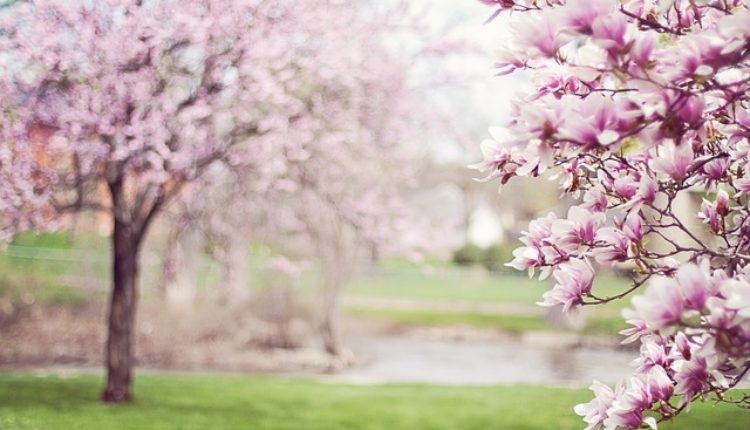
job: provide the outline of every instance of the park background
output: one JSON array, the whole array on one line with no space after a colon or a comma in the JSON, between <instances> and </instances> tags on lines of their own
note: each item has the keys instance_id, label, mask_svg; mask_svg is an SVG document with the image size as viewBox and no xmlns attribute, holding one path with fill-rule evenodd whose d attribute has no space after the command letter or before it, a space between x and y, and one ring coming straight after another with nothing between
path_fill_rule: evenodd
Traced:
<instances>
[{"instance_id":1,"label":"park background","mask_svg":"<svg viewBox=\"0 0 750 430\"><path fill-rule=\"evenodd\" d=\"M477 45L459 54L431 61L430 65L460 71L458 82L434 92L434 103L459 116L454 125L461 132L423 143L416 183L407 199L408 206L430 222L424 237L405 237L401 247L368 250L353 261L336 304L341 344L332 349L319 326L326 303L324 272L315 258L318 247L256 228L259 224L223 236L200 224L183 221L191 203L176 204L155 222L142 253L136 339L135 401L114 407L100 403L111 258L108 242L111 220L99 214L77 213L62 219L55 232L17 234L0 256L0 429L92 428L219 429L401 429L573 429L582 427L571 406L589 399L587 388L593 378L611 384L629 372L634 348L621 345L616 332L626 327L619 313L628 303L588 310L571 319L535 305L550 286L505 266L521 232L532 218L550 211L564 214L568 205L546 179L514 183L498 194L497 184L474 181L478 174L465 167L481 158L478 144L489 125L508 114L510 94L528 84L518 77L492 77L492 49L503 30L503 20L483 26L489 11L480 2L419 3L419 16L436 35ZM726 429L748 428L742 410L703 402L664 428L703 429L718 422ZM601 291L618 291L629 281L618 272L599 277ZM412 72L418 78L427 72L416 67Z\"/></svg>"}]
</instances>

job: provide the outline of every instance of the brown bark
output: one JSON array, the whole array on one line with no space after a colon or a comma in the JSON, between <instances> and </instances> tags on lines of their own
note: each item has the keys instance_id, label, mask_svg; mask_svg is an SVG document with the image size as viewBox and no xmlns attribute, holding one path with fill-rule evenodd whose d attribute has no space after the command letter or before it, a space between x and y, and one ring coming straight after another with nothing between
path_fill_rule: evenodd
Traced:
<instances>
[{"instance_id":1,"label":"brown bark","mask_svg":"<svg viewBox=\"0 0 750 430\"><path fill-rule=\"evenodd\" d=\"M112 238L113 258L113 287L109 315L108 335L106 347L107 385L102 397L105 402L121 402L130 400L132 395L132 371L134 363L134 331L137 295L138 263L138 255L139 247L142 237L139 233L132 230L132 226L115 219Z\"/></svg>"},{"instance_id":2,"label":"brown bark","mask_svg":"<svg viewBox=\"0 0 750 430\"><path fill-rule=\"evenodd\" d=\"M329 354L335 356L340 356L344 354L343 342L339 320L338 297L338 292L327 292L324 305L324 310L320 327L320 332L325 351ZM337 287L330 287L337 290Z\"/></svg>"},{"instance_id":3,"label":"brown bark","mask_svg":"<svg viewBox=\"0 0 750 430\"><path fill-rule=\"evenodd\" d=\"M101 398L106 402L122 402L130 400L132 396L133 367L135 363L134 347L136 306L137 302L137 287L139 267L139 251L148 226L158 211L162 201L162 195L151 198L148 189L141 194L136 194L133 199L128 199L129 195L122 176L115 175L108 183L112 202L113 228L112 237L112 279L113 283L109 314L106 350L107 384Z\"/></svg>"}]
</instances>

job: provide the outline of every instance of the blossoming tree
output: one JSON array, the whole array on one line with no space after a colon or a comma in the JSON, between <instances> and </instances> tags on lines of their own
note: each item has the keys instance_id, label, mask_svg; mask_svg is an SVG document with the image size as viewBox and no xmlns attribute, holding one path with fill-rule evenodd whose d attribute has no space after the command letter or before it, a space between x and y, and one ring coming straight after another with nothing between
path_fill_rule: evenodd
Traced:
<instances>
[{"instance_id":1,"label":"blossoming tree","mask_svg":"<svg viewBox=\"0 0 750 430\"><path fill-rule=\"evenodd\" d=\"M193 185L191 196L178 206L172 225L174 241L169 246L164 268L165 290L183 302L189 302L193 286L181 280L177 268L189 264L190 256L183 255L178 240L190 241L195 230L210 242L214 257L222 263L224 276L221 281L228 303L239 304L247 293L247 278L243 272L248 261L247 244L251 237L258 241L269 241L298 260L312 260L319 265L321 299L316 307L320 332L325 350L343 364L349 355L341 339L339 316L341 291L368 251L374 248L405 251L404 236L418 237L426 220L409 209L405 195L413 190L424 149L415 144L438 128L437 115L422 92L423 87L409 81L415 63L440 59L458 50L448 47L436 54L433 35L412 23L413 18L407 10L388 8L384 11L348 7L336 13L340 18L331 23L331 9L321 14L316 40L305 48L316 51L314 68L310 65L303 66L296 79L306 82L306 115L284 132L284 139L274 142L269 161L260 166L238 164L230 170L216 170ZM414 45L409 51L389 43L397 31ZM306 63L309 57L299 56L295 61ZM428 112L415 118L412 112Z\"/></svg>"},{"instance_id":2,"label":"blossoming tree","mask_svg":"<svg viewBox=\"0 0 750 430\"><path fill-rule=\"evenodd\" d=\"M477 167L503 183L516 176L539 176L550 170L564 193L578 200L562 219L552 214L533 221L522 237L523 246L515 251L512 266L544 278L551 275L556 284L543 296L542 306L561 306L566 311L634 296L627 317L626 342L641 342L634 374L613 388L594 382L595 399L574 409L591 429L634 429L667 420L687 409L693 401L712 395L722 401L750 407L750 397L728 392L750 372L750 225L748 161L750 156L750 6L744 0L712 1L573 0L565 1L483 0L497 11L512 11L510 39L497 63L501 73L532 73L537 91L516 99L512 119L503 127L491 129L492 138L482 143L484 159ZM632 286L616 295L604 296L594 286L598 266L615 264L632 268ZM686 213L677 209L678 201L691 193L704 197L699 213Z\"/></svg>"},{"instance_id":3,"label":"blossoming tree","mask_svg":"<svg viewBox=\"0 0 750 430\"><path fill-rule=\"evenodd\" d=\"M51 219L54 212L50 206L50 193L54 179L44 167L44 160L37 157L38 142L30 144L20 137L26 135L26 131L22 123L16 120L8 110L7 100L4 100L3 113L0 117L0 184L0 243L6 243L16 232L40 227ZM35 135L44 134L42 130L37 130Z\"/></svg>"},{"instance_id":4,"label":"blossoming tree","mask_svg":"<svg viewBox=\"0 0 750 430\"><path fill-rule=\"evenodd\" d=\"M117 402L131 398L134 323L137 291L139 249L153 220L182 189L215 162L267 167L275 135L306 115L307 107L298 94L307 90L299 80L292 80L302 66L315 66L314 58L303 56L305 65L293 60L320 27L317 11L326 10L327 1L200 0L174 1L111 0L104 2L43 0L16 5L0 14L1 27L3 103L8 105L2 131L14 139L4 139L0 153L3 178L7 167L13 165L14 175L29 176L6 160L22 156L41 171L33 175L54 190L44 195L58 214L67 210L96 209L112 214L113 284L106 357L108 378L103 400ZM2 183L4 224L18 213L27 213L43 187L26 182L15 192ZM33 130L46 130L37 140ZM13 193L19 198L4 198Z\"/></svg>"}]
</instances>

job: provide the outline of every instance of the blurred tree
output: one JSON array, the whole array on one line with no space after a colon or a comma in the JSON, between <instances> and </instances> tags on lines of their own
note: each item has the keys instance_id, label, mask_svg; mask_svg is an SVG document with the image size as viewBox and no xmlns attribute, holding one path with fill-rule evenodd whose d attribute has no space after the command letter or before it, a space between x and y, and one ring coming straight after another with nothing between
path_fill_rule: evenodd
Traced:
<instances>
[{"instance_id":1,"label":"blurred tree","mask_svg":"<svg viewBox=\"0 0 750 430\"><path fill-rule=\"evenodd\" d=\"M355 269L383 249L387 251L404 244L404 236L418 237L426 222L405 201L416 183L425 148L415 144L447 123L438 119L440 111L429 107L422 88L410 82L414 62L456 52L453 48L437 52L426 31L410 22L409 14L400 10L374 11L338 4L335 14L344 18L334 21L322 20L315 39L300 47L293 60L298 66L294 80L302 83L296 95L306 105L306 115L298 120L298 127L287 129L284 141L274 144L274 156L284 161L264 172L241 164L228 169L214 171L193 186L202 190L192 194L190 203L178 206L173 228L179 230L198 214L202 231L225 269L222 284L229 303L239 303L247 294L247 243L250 239L272 241L293 255L314 259L319 263L321 275L320 332L326 351L337 357L349 357L342 343L338 319L340 293ZM392 45L396 35L411 44L409 49ZM314 67L306 62L315 58Z\"/></svg>"},{"instance_id":2,"label":"blurred tree","mask_svg":"<svg viewBox=\"0 0 750 430\"><path fill-rule=\"evenodd\" d=\"M16 213L38 214L43 206L58 213L88 209L107 211L112 217L113 284L107 345L107 385L102 399L115 403L131 398L134 322L136 306L139 250L154 218L190 183L217 162L240 166L266 180L253 182L261 189L285 174L288 159L304 160L308 153L295 147L294 136L315 133L321 117L309 121L311 104L327 110L329 99L310 83L322 78L347 86L356 76L335 72L341 66L324 61L315 49L330 25L349 18L333 15L342 9L336 1L172 0L144 1L115 0L104 2L42 0L13 6L1 15L3 103L7 103L3 131L14 135L2 141L3 167L32 180L8 191L21 197L4 197L3 217L24 228L34 216L16 217ZM23 172L14 160L31 160ZM51 204L35 204L44 193ZM28 147L39 149L35 157ZM369 54L360 52L363 61ZM27 210L32 205L41 209Z\"/></svg>"}]
</instances>

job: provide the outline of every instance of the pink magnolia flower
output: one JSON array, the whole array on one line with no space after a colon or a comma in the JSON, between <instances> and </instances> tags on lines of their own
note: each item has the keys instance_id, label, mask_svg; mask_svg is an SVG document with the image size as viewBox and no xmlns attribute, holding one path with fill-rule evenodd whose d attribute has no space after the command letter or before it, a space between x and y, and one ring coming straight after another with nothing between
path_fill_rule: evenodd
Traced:
<instances>
[{"instance_id":1,"label":"pink magnolia flower","mask_svg":"<svg viewBox=\"0 0 750 430\"><path fill-rule=\"evenodd\" d=\"M533 99L534 103L529 100L523 99L512 102L512 107L515 112L516 119L515 126L523 126L524 135L537 138L542 141L546 141L556 135L564 119L564 113L568 107L566 106L564 102L549 94L544 94Z\"/></svg>"},{"instance_id":2,"label":"pink magnolia flower","mask_svg":"<svg viewBox=\"0 0 750 430\"><path fill-rule=\"evenodd\" d=\"M506 175L505 168L510 160L513 158L513 149L506 144L494 139L487 139L482 142L480 147L483 157L481 162L472 165L469 167L483 172L488 172L486 177L482 180L489 180Z\"/></svg>"},{"instance_id":3,"label":"pink magnolia flower","mask_svg":"<svg viewBox=\"0 0 750 430\"><path fill-rule=\"evenodd\" d=\"M651 161L650 166L654 171L665 174L677 181L682 180L686 176L688 171L694 160L694 155L692 147L689 143L684 143L678 146L673 141L669 140L658 149L656 154Z\"/></svg>"},{"instance_id":4,"label":"pink magnolia flower","mask_svg":"<svg viewBox=\"0 0 750 430\"><path fill-rule=\"evenodd\" d=\"M636 179L630 175L626 175L617 178L613 183L614 191L621 197L626 200L633 200L638 190L639 185Z\"/></svg>"},{"instance_id":5,"label":"pink magnolia flower","mask_svg":"<svg viewBox=\"0 0 750 430\"><path fill-rule=\"evenodd\" d=\"M653 401L667 400L674 394L674 387L673 383L664 367L660 366L653 366L651 369L644 373L646 386Z\"/></svg>"},{"instance_id":6,"label":"pink magnolia flower","mask_svg":"<svg viewBox=\"0 0 750 430\"><path fill-rule=\"evenodd\" d=\"M553 273L556 283L550 291L546 292L543 296L543 301L538 304L544 306L555 306L562 305L565 312L582 302L582 296L590 292L593 286L594 272L589 263L581 259L572 259L567 262L560 265Z\"/></svg>"},{"instance_id":7,"label":"pink magnolia flower","mask_svg":"<svg viewBox=\"0 0 750 430\"><path fill-rule=\"evenodd\" d=\"M556 245L563 248L567 248L571 246L590 244L594 241L597 229L604 223L604 215L600 213L594 213L580 206L573 206L569 210L567 219L561 219L554 221L551 227L552 232L556 239Z\"/></svg>"},{"instance_id":8,"label":"pink magnolia flower","mask_svg":"<svg viewBox=\"0 0 750 430\"><path fill-rule=\"evenodd\" d=\"M567 3L569 7L565 8L565 11L561 19L568 28L569 26L569 31L573 31L585 35L591 35L593 32L593 27L596 22L617 12L616 7L616 3L608 0L574 0Z\"/></svg>"},{"instance_id":9,"label":"pink magnolia flower","mask_svg":"<svg viewBox=\"0 0 750 430\"><path fill-rule=\"evenodd\" d=\"M544 217L538 218L530 222L528 231L522 232L521 242L522 242L528 246L542 247L550 244L550 238L552 235L552 229L554 224L558 219L554 212L550 212Z\"/></svg>"},{"instance_id":10,"label":"pink magnolia flower","mask_svg":"<svg viewBox=\"0 0 750 430\"><path fill-rule=\"evenodd\" d=\"M728 215L730 211L729 202L729 196L725 190L720 189L717 194L714 204L716 211L720 216L724 217Z\"/></svg>"},{"instance_id":11,"label":"pink magnolia flower","mask_svg":"<svg viewBox=\"0 0 750 430\"><path fill-rule=\"evenodd\" d=\"M728 280L723 283L721 290L726 298L726 307L737 311L738 316L750 320L750 283L746 282L741 282L733 280Z\"/></svg>"},{"instance_id":12,"label":"pink magnolia flower","mask_svg":"<svg viewBox=\"0 0 750 430\"><path fill-rule=\"evenodd\" d=\"M595 43L612 52L616 53L625 49L631 40L634 29L625 16L619 13L614 13L607 16L598 18L592 25L592 35Z\"/></svg>"},{"instance_id":13,"label":"pink magnolia flower","mask_svg":"<svg viewBox=\"0 0 750 430\"><path fill-rule=\"evenodd\" d=\"M624 233L619 229L608 227L597 230L596 240L602 244L594 248L591 252L597 262L602 263L619 261L618 262L625 261L628 257L628 253L630 242Z\"/></svg>"},{"instance_id":14,"label":"pink magnolia flower","mask_svg":"<svg viewBox=\"0 0 750 430\"><path fill-rule=\"evenodd\" d=\"M696 310L701 310L705 305L707 299L711 293L711 287L708 277L706 273L707 265L700 266L693 264L684 264L678 269L676 277L679 285L680 291L684 299L685 308Z\"/></svg>"},{"instance_id":15,"label":"pink magnolia flower","mask_svg":"<svg viewBox=\"0 0 750 430\"><path fill-rule=\"evenodd\" d=\"M501 76L507 75L518 69L522 68L527 64L522 55L512 50L503 50L498 55L495 66L498 70L497 75Z\"/></svg>"},{"instance_id":16,"label":"pink magnolia flower","mask_svg":"<svg viewBox=\"0 0 750 430\"><path fill-rule=\"evenodd\" d=\"M584 422L588 424L585 430L598 430L602 428L608 417L608 411L611 407L615 399L615 392L608 386L598 381L594 381L590 388L594 395L594 399L587 403L583 404L579 404L574 407L575 414L583 417Z\"/></svg>"},{"instance_id":17,"label":"pink magnolia flower","mask_svg":"<svg viewBox=\"0 0 750 430\"><path fill-rule=\"evenodd\" d=\"M734 185L738 192L735 197L739 197L745 194L750 193L750 178L741 178L739 179L735 179L734 181Z\"/></svg>"},{"instance_id":18,"label":"pink magnolia flower","mask_svg":"<svg viewBox=\"0 0 750 430\"><path fill-rule=\"evenodd\" d=\"M547 9L544 13L534 14L526 14L519 20L511 23L511 30L519 46L531 48L532 52L528 50L524 52L526 57L546 57L551 58L556 55L561 47L569 41L569 37L564 33L564 29L561 25L559 13L551 9Z\"/></svg>"},{"instance_id":19,"label":"pink magnolia flower","mask_svg":"<svg viewBox=\"0 0 750 430\"><path fill-rule=\"evenodd\" d=\"M670 71L667 75L668 79L675 81L679 81L697 78L704 78L714 73L716 69L713 60L721 49L719 45L722 40L705 34L701 34L690 38L686 38L682 44L667 51L664 64L669 66Z\"/></svg>"},{"instance_id":20,"label":"pink magnolia flower","mask_svg":"<svg viewBox=\"0 0 750 430\"><path fill-rule=\"evenodd\" d=\"M654 51L658 45L658 36L653 32L645 32L636 39L630 52L630 57L633 62L642 68L646 69L652 66Z\"/></svg>"},{"instance_id":21,"label":"pink magnolia flower","mask_svg":"<svg viewBox=\"0 0 750 430\"><path fill-rule=\"evenodd\" d=\"M708 224L712 232L716 233L720 233L723 227L722 224L723 217L719 214L716 203L703 199L698 217L703 220L703 222Z\"/></svg>"},{"instance_id":22,"label":"pink magnolia flower","mask_svg":"<svg viewBox=\"0 0 750 430\"><path fill-rule=\"evenodd\" d=\"M588 190L584 193L583 202L585 203L581 206L593 212L603 212L607 210L608 206L608 199L606 193L600 188L596 187Z\"/></svg>"},{"instance_id":23,"label":"pink magnolia flower","mask_svg":"<svg viewBox=\"0 0 750 430\"><path fill-rule=\"evenodd\" d=\"M618 333L626 337L621 343L624 344L628 344L632 343L646 335L650 334L650 331L646 325L645 321L638 319L629 319L624 321L632 327L623 330Z\"/></svg>"},{"instance_id":24,"label":"pink magnolia flower","mask_svg":"<svg viewBox=\"0 0 750 430\"><path fill-rule=\"evenodd\" d=\"M651 204L655 201L656 195L656 183L652 177L646 174L642 174L639 183L638 187L638 191L636 195L636 199L637 203L642 203Z\"/></svg>"},{"instance_id":25,"label":"pink magnolia flower","mask_svg":"<svg viewBox=\"0 0 750 430\"><path fill-rule=\"evenodd\" d=\"M606 193L599 188L589 188L583 195L583 204L581 206L593 212L602 212L606 211L609 205L609 200Z\"/></svg>"},{"instance_id":26,"label":"pink magnolia flower","mask_svg":"<svg viewBox=\"0 0 750 430\"><path fill-rule=\"evenodd\" d=\"M641 378L635 376L628 379L626 384L620 384L615 391L615 399L607 412L608 417L604 422L605 429L617 429L630 430L640 428L644 421L644 417L643 412L650 407L653 401L649 387ZM646 423L653 427L650 419Z\"/></svg>"},{"instance_id":27,"label":"pink magnolia flower","mask_svg":"<svg viewBox=\"0 0 750 430\"><path fill-rule=\"evenodd\" d=\"M632 110L626 105L603 95L592 94L576 105L576 109L570 111L560 131L563 136L577 144L589 147L609 146L619 141L621 136L620 131L628 127L629 123L634 120L640 114L636 110Z\"/></svg>"},{"instance_id":28,"label":"pink magnolia flower","mask_svg":"<svg viewBox=\"0 0 750 430\"><path fill-rule=\"evenodd\" d=\"M660 336L656 335L650 335L641 338L640 356L632 364L636 366L637 372L646 373L655 367L669 367L672 361L667 350L666 340Z\"/></svg>"},{"instance_id":29,"label":"pink magnolia flower","mask_svg":"<svg viewBox=\"0 0 750 430\"><path fill-rule=\"evenodd\" d=\"M542 96L550 94L559 99L566 94L573 93L583 93L587 92L587 87L582 80L582 78L568 69L556 64L552 65L540 66L534 76L534 82L538 89L538 95Z\"/></svg>"},{"instance_id":30,"label":"pink magnolia flower","mask_svg":"<svg viewBox=\"0 0 750 430\"><path fill-rule=\"evenodd\" d=\"M683 298L680 292L680 287L678 283L674 278L658 277L650 282L642 296L636 296L632 299L633 309L626 309L622 314L628 319L642 320L649 329L655 331L663 331L667 333L673 330L675 325L679 322L684 307Z\"/></svg>"},{"instance_id":31,"label":"pink magnolia flower","mask_svg":"<svg viewBox=\"0 0 750 430\"><path fill-rule=\"evenodd\" d=\"M701 175L702 179L709 187L721 181L724 177L726 173L728 165L728 159L721 157L723 158L717 158L710 161L703 165L701 169Z\"/></svg>"},{"instance_id":32,"label":"pink magnolia flower","mask_svg":"<svg viewBox=\"0 0 750 430\"><path fill-rule=\"evenodd\" d=\"M722 388L745 368L750 352L750 234L750 219L745 194L750 193L750 120L747 58L750 23L747 1L733 0L717 9L692 2L654 2L603 0L556 0L551 3L516 4L526 24L531 20L524 15L536 15L540 25L515 38L518 63L537 77L535 92L516 101L511 121L517 146L524 160L512 175L538 175L545 169L554 170L550 178L559 183L564 194L578 201L567 217L550 223L548 235L534 244L547 270L554 270L555 286L544 295L542 305L573 309L585 300L597 301L589 295L594 276L588 265L589 258L609 267L628 262L638 253L639 261L629 267L635 272L634 291L644 275L651 279L623 314L631 327L621 332L625 343L642 340L636 373L613 390L597 384L595 400L575 408L592 430L624 430L656 425L656 420L671 419L675 412L661 401L674 404L673 396L682 396L684 406L694 398ZM697 217L709 225L699 233L681 207L682 197L694 194L715 195L703 201ZM646 236L664 238L667 246L656 246L645 241ZM604 228L607 219L615 222ZM545 24L557 25L552 31Z\"/></svg>"},{"instance_id":33,"label":"pink magnolia flower","mask_svg":"<svg viewBox=\"0 0 750 430\"><path fill-rule=\"evenodd\" d=\"M514 259L505 265L512 267L519 271L528 270L530 276L533 276L534 268L543 265L545 261L543 255L538 248L531 246L516 248L513 252Z\"/></svg>"},{"instance_id":34,"label":"pink magnolia flower","mask_svg":"<svg viewBox=\"0 0 750 430\"><path fill-rule=\"evenodd\" d=\"M624 221L622 225L622 230L625 236L630 240L634 242L640 242L643 237L642 224L642 219L640 215L635 212L631 212Z\"/></svg>"},{"instance_id":35,"label":"pink magnolia flower","mask_svg":"<svg viewBox=\"0 0 750 430\"><path fill-rule=\"evenodd\" d=\"M688 97L681 107L678 112L680 119L690 125L694 125L702 121L705 104L702 96L696 95Z\"/></svg>"},{"instance_id":36,"label":"pink magnolia flower","mask_svg":"<svg viewBox=\"0 0 750 430\"><path fill-rule=\"evenodd\" d=\"M684 359L689 360L691 355L691 349L692 347L686 335L682 332L678 332L675 336L674 344L671 353L675 357Z\"/></svg>"},{"instance_id":37,"label":"pink magnolia flower","mask_svg":"<svg viewBox=\"0 0 750 430\"><path fill-rule=\"evenodd\" d=\"M696 395L710 390L712 382L722 387L727 387L727 383L726 379L719 370L722 360L717 350L716 352L714 341L712 340L702 345L696 346L690 355L690 359L678 360L671 366L674 371L675 393L683 395L680 405L685 405L690 403Z\"/></svg>"}]
</instances>

